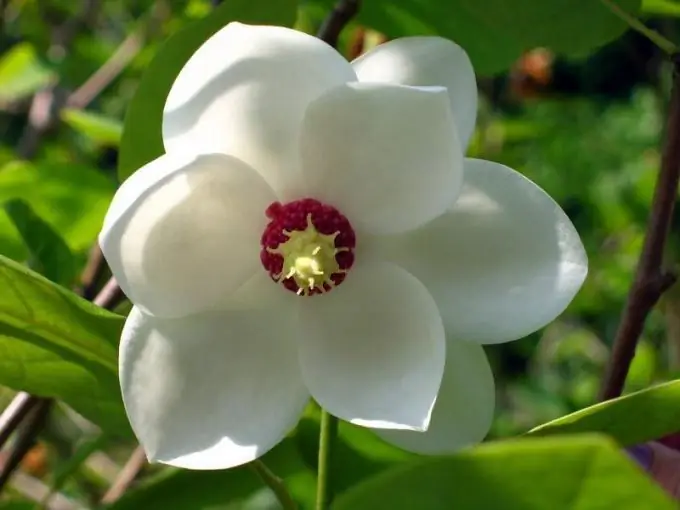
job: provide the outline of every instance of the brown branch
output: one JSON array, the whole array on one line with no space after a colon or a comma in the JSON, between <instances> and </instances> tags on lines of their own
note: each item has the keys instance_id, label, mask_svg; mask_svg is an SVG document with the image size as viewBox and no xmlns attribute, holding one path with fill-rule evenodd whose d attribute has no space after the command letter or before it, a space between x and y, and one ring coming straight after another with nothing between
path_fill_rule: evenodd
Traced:
<instances>
[{"instance_id":1,"label":"brown branch","mask_svg":"<svg viewBox=\"0 0 680 510\"><path fill-rule=\"evenodd\" d=\"M680 56L676 54L673 58L674 69L672 90L667 123L666 138L662 156L661 167L656 185L645 239L633 282L614 343L611 357L606 372L601 391L601 399L606 400L621 395L632 360L647 317L661 296L676 281L676 276L663 268L663 255L671 223L680 177Z\"/></svg>"},{"instance_id":2,"label":"brown branch","mask_svg":"<svg viewBox=\"0 0 680 510\"><path fill-rule=\"evenodd\" d=\"M144 36L141 32L132 34L125 39L111 57L82 85L68 97L66 106L79 109L84 108L111 83L114 79L118 77L127 66L141 50L144 40Z\"/></svg>"},{"instance_id":3,"label":"brown branch","mask_svg":"<svg viewBox=\"0 0 680 510\"><path fill-rule=\"evenodd\" d=\"M126 298L113 276L104 286L92 302L101 307L108 310L113 310Z\"/></svg>"},{"instance_id":4,"label":"brown branch","mask_svg":"<svg viewBox=\"0 0 680 510\"><path fill-rule=\"evenodd\" d=\"M142 469L147 465L147 461L146 454L140 445L134 451L130 457L114 482L102 498L101 503L103 505L111 504L119 499L127 490L137 477Z\"/></svg>"},{"instance_id":5,"label":"brown branch","mask_svg":"<svg viewBox=\"0 0 680 510\"><path fill-rule=\"evenodd\" d=\"M359 10L360 4L360 0L339 0L327 18L326 18L318 32L317 37L333 47L337 47L339 36L342 31L349 22L355 17Z\"/></svg>"},{"instance_id":6,"label":"brown branch","mask_svg":"<svg viewBox=\"0 0 680 510\"><path fill-rule=\"evenodd\" d=\"M14 472L19 466L26 455L33 447L46 422L52 407L53 400L41 398L26 420L25 426L19 431L17 441L13 446L7 459L0 467L0 493Z\"/></svg>"},{"instance_id":7,"label":"brown branch","mask_svg":"<svg viewBox=\"0 0 680 510\"><path fill-rule=\"evenodd\" d=\"M34 477L22 472L16 472L12 478L11 488L15 492L36 503L35 508L42 510L84 510L83 506L75 501L58 492L51 492L51 489L46 484Z\"/></svg>"},{"instance_id":8,"label":"brown branch","mask_svg":"<svg viewBox=\"0 0 680 510\"><path fill-rule=\"evenodd\" d=\"M80 286L76 290L77 293L87 300L92 301L96 296L99 283L102 278L107 266L99 244L95 242L90 251L86 265L80 277Z\"/></svg>"},{"instance_id":9,"label":"brown branch","mask_svg":"<svg viewBox=\"0 0 680 510\"><path fill-rule=\"evenodd\" d=\"M3 412L0 416L0 449L5 444L12 434L30 412L38 403L40 399L25 392L20 392L14 398L10 404Z\"/></svg>"}]
</instances>

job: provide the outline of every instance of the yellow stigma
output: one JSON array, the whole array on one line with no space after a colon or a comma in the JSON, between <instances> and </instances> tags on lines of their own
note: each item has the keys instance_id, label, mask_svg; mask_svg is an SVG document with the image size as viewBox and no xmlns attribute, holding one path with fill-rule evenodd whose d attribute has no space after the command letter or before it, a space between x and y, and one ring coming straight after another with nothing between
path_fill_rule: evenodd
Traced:
<instances>
[{"instance_id":1,"label":"yellow stigma","mask_svg":"<svg viewBox=\"0 0 680 510\"><path fill-rule=\"evenodd\" d=\"M307 294L315 288L325 293L324 284L334 288L335 284L331 278L333 274L346 272L340 268L335 256L340 252L350 250L346 248L336 248L335 239L339 232L328 235L320 233L315 227L311 220L312 214L307 214L307 226L304 230L284 231L288 238L275 249L268 248L268 252L280 255L283 259L283 265L282 272L274 277L279 282L292 277L299 288L297 295Z\"/></svg>"}]
</instances>

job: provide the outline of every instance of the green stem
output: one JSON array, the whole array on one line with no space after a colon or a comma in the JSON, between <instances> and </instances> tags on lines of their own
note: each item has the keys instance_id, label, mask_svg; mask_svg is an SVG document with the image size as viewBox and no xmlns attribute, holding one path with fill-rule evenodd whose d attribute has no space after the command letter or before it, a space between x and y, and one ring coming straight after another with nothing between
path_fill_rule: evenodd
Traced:
<instances>
[{"instance_id":1,"label":"green stem","mask_svg":"<svg viewBox=\"0 0 680 510\"><path fill-rule=\"evenodd\" d=\"M324 410L322 410L319 448L316 510L327 510L333 498L332 470L333 456L333 452L338 430L338 419Z\"/></svg>"},{"instance_id":2,"label":"green stem","mask_svg":"<svg viewBox=\"0 0 680 510\"><path fill-rule=\"evenodd\" d=\"M284 510L297 510L297 506L287 489L282 479L277 476L260 460L255 460L248 464L263 482L267 486L272 490Z\"/></svg>"},{"instance_id":3,"label":"green stem","mask_svg":"<svg viewBox=\"0 0 680 510\"><path fill-rule=\"evenodd\" d=\"M678 52L678 48L673 42L666 38L658 32L646 26L641 20L625 11L613 0L600 0L611 12L622 20L632 28L646 37L666 53L672 55Z\"/></svg>"}]
</instances>

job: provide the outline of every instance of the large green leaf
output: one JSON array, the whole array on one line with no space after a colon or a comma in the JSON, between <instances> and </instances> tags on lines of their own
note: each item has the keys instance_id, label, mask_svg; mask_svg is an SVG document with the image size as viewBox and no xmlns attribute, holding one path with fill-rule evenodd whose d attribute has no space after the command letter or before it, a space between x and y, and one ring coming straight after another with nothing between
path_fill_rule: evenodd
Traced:
<instances>
[{"instance_id":1,"label":"large green leaf","mask_svg":"<svg viewBox=\"0 0 680 510\"><path fill-rule=\"evenodd\" d=\"M626 25L610 12L600 0L402 0L398 2L387 0L373 0L362 4L358 19L363 23L384 33L391 38L414 35L437 34L454 40L468 51L478 74L488 74L507 69L525 50L537 47L548 47L561 54L583 56L595 48L613 39L625 30ZM639 11L641 0L613 0L632 15ZM322 5L329 9L336 0L311 0L307 3Z\"/></svg>"},{"instance_id":2,"label":"large green leaf","mask_svg":"<svg viewBox=\"0 0 680 510\"><path fill-rule=\"evenodd\" d=\"M43 220L38 216L26 202L20 199L13 199L4 204L4 208L23 240L29 252L29 265L34 269L56 283L64 285L74 284L76 271L73 255L64 240Z\"/></svg>"},{"instance_id":3,"label":"large green leaf","mask_svg":"<svg viewBox=\"0 0 680 510\"><path fill-rule=\"evenodd\" d=\"M129 428L123 409L117 377L117 346L124 318L103 310L10 259L0 256L0 370L0 384L19 390L24 390L40 396L59 398L105 429L117 434L129 434Z\"/></svg>"},{"instance_id":4,"label":"large green leaf","mask_svg":"<svg viewBox=\"0 0 680 510\"><path fill-rule=\"evenodd\" d=\"M190 56L213 34L231 21L237 21L254 24L271 24L285 26L291 26L295 20L297 7L297 0L231 0L223 3L208 16L188 26L167 40L146 70L126 113L119 157L119 177L121 181L148 162L163 154L164 150L161 135L162 112L166 98L177 75Z\"/></svg>"},{"instance_id":5,"label":"large green leaf","mask_svg":"<svg viewBox=\"0 0 680 510\"><path fill-rule=\"evenodd\" d=\"M628 446L655 439L680 431L680 379L595 405L549 422L533 429L529 434L538 435L569 434L587 432L597 432L607 434L624 446Z\"/></svg>"},{"instance_id":6,"label":"large green leaf","mask_svg":"<svg viewBox=\"0 0 680 510\"><path fill-rule=\"evenodd\" d=\"M491 443L454 457L429 459L393 469L351 489L341 496L333 506L334 510L373 510L383 508L393 510L476 510L501 508L505 510L591 510L624 508L628 510L670 510L677 507L650 479L608 440L597 437L584 436L572 438L530 439Z\"/></svg>"}]
</instances>

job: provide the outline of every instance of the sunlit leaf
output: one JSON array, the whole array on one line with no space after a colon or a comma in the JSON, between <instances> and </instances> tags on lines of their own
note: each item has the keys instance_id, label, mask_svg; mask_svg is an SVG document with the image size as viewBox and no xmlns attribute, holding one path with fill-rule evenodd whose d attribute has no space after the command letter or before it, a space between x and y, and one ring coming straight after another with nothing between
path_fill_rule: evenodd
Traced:
<instances>
[{"instance_id":1,"label":"sunlit leaf","mask_svg":"<svg viewBox=\"0 0 680 510\"><path fill-rule=\"evenodd\" d=\"M29 43L22 43L14 46L3 54L0 58L0 101L13 101L32 94L46 86L54 79L53 73L40 62L33 46Z\"/></svg>"},{"instance_id":2,"label":"sunlit leaf","mask_svg":"<svg viewBox=\"0 0 680 510\"><path fill-rule=\"evenodd\" d=\"M4 208L23 240L29 252L29 265L35 270L39 272L54 282L65 285L70 285L74 283L76 273L75 262L71 251L62 238L53 230L51 226L39 217L25 201L16 198L5 203Z\"/></svg>"},{"instance_id":3,"label":"sunlit leaf","mask_svg":"<svg viewBox=\"0 0 680 510\"><path fill-rule=\"evenodd\" d=\"M539 426L529 432L533 435L541 435L568 434L588 432L596 432L609 435L622 445L628 446L647 441L657 439L680 430L680 380L676 380L589 407Z\"/></svg>"},{"instance_id":4,"label":"sunlit leaf","mask_svg":"<svg viewBox=\"0 0 680 510\"><path fill-rule=\"evenodd\" d=\"M123 409L117 377L117 346L124 318L91 304L73 293L15 262L0 255L0 370L0 384L42 396L59 398L69 404L78 412L114 434L129 434L129 427Z\"/></svg>"},{"instance_id":5,"label":"sunlit leaf","mask_svg":"<svg viewBox=\"0 0 680 510\"><path fill-rule=\"evenodd\" d=\"M32 208L34 212L55 230L65 241L71 250L76 251L89 249L101 227L105 213L115 190L115 184L113 180L97 170L81 164L72 164L41 161L37 163L16 162L0 167L0 202L15 199L22 199ZM0 210L0 253L18 260L24 260L29 255L11 221L3 210Z\"/></svg>"},{"instance_id":6,"label":"sunlit leaf","mask_svg":"<svg viewBox=\"0 0 680 510\"><path fill-rule=\"evenodd\" d=\"M642 5L642 12L652 15L676 16L680 16L680 3L676 0L643 0Z\"/></svg>"},{"instance_id":7,"label":"sunlit leaf","mask_svg":"<svg viewBox=\"0 0 680 510\"><path fill-rule=\"evenodd\" d=\"M531 440L517 440L491 443L453 457L416 461L405 466L395 468L351 489L341 496L333 506L333 510L374 510L380 508L395 510L473 510L501 508L505 510L595 510L607 508L624 508L628 510L670 510L678 507L646 475L607 440L596 437Z\"/></svg>"},{"instance_id":8,"label":"sunlit leaf","mask_svg":"<svg viewBox=\"0 0 680 510\"><path fill-rule=\"evenodd\" d=\"M90 112L74 109L64 109L61 113L61 118L65 123L78 132L87 137L96 143L111 146L117 146L120 142L122 134L122 122L97 113Z\"/></svg>"}]
</instances>

